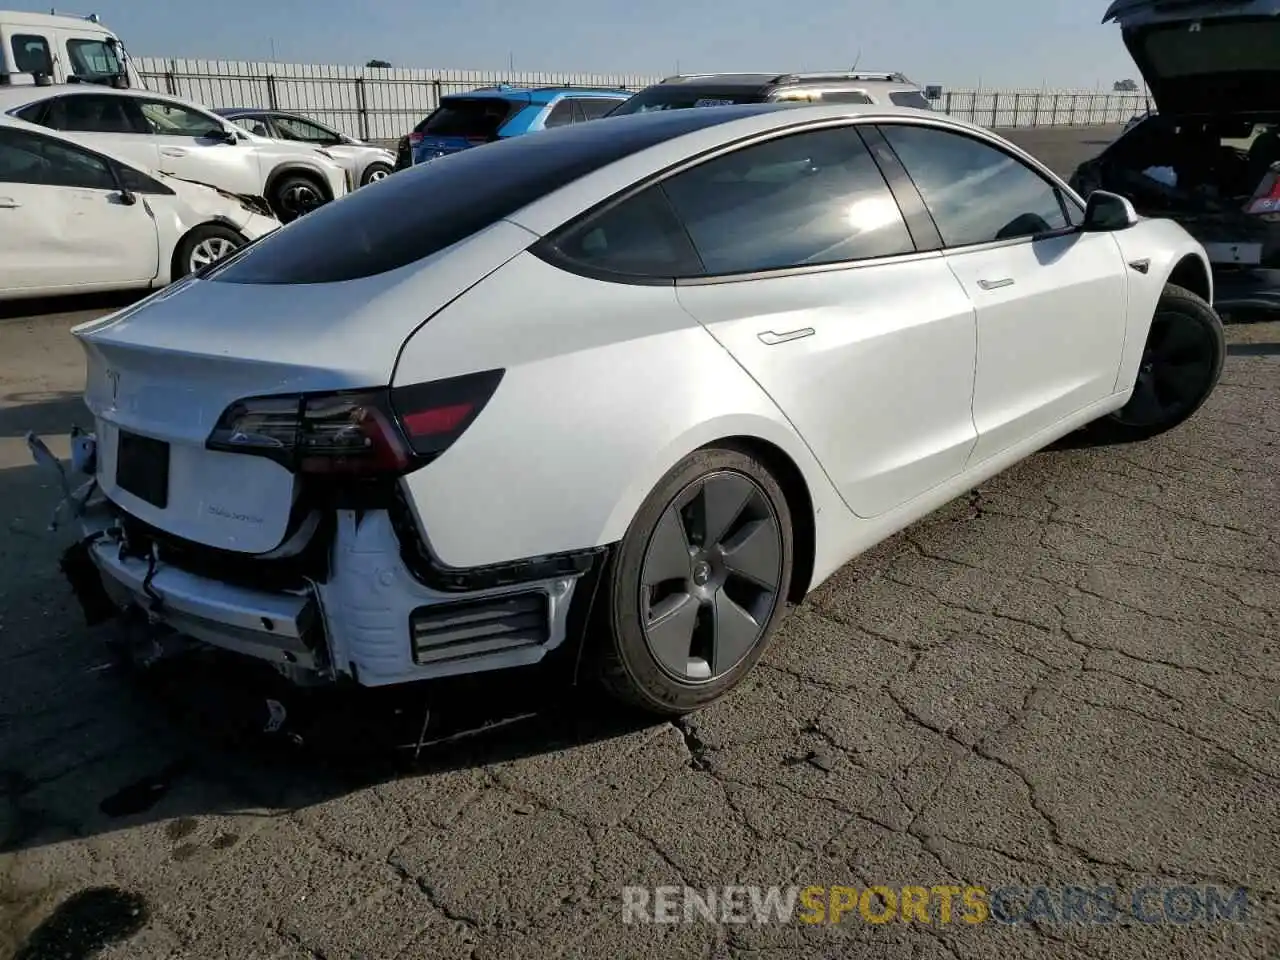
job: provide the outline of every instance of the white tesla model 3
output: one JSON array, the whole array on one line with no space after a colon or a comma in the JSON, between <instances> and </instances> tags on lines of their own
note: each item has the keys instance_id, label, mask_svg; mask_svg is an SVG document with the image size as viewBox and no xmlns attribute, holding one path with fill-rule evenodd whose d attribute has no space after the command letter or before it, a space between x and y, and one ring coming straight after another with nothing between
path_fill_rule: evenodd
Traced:
<instances>
[{"instance_id":1,"label":"white tesla model 3","mask_svg":"<svg viewBox=\"0 0 1280 960\"><path fill-rule=\"evenodd\" d=\"M329 205L142 303L74 330L87 355L86 401L95 421L97 494L83 514L86 535L67 562L87 611L108 599L197 640L269 660L294 680L352 680L367 687L532 664L573 649L613 693L660 714L695 710L735 685L760 657L783 612L855 555L1030 453L1085 425L1119 440L1148 437L1186 420L1215 388L1225 351L1204 249L1174 222L1138 218L1123 198L1100 193L1085 203L1041 163L988 131L939 115L885 107L756 105L664 112L608 119L512 139L414 168Z\"/></svg>"}]
</instances>

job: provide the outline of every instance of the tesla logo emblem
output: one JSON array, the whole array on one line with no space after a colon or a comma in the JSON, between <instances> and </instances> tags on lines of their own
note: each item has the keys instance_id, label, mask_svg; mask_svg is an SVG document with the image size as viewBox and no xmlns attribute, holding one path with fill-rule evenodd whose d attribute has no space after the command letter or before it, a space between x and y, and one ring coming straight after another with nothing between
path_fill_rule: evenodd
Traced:
<instances>
[{"instance_id":1,"label":"tesla logo emblem","mask_svg":"<svg viewBox=\"0 0 1280 960\"><path fill-rule=\"evenodd\" d=\"M119 383L120 375L118 371L107 369L106 376L110 384L111 392L111 399L114 405L118 397L119 389Z\"/></svg>"}]
</instances>

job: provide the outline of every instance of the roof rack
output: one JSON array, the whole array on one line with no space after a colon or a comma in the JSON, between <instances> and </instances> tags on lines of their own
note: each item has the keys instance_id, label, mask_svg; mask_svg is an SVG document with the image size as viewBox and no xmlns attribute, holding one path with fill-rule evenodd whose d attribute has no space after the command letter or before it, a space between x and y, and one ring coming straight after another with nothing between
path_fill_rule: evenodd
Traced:
<instances>
[{"instance_id":1,"label":"roof rack","mask_svg":"<svg viewBox=\"0 0 1280 960\"><path fill-rule=\"evenodd\" d=\"M845 71L828 71L793 73L781 75L775 78L774 83L784 83L811 80L830 80L877 81L907 83L911 82L903 73L895 71L877 71L847 70Z\"/></svg>"},{"instance_id":2,"label":"roof rack","mask_svg":"<svg viewBox=\"0 0 1280 960\"><path fill-rule=\"evenodd\" d=\"M665 83L686 80L691 80L729 76L751 76L772 77L777 75L771 71L721 71L704 73L682 74L671 75L663 78L660 82Z\"/></svg>"}]
</instances>

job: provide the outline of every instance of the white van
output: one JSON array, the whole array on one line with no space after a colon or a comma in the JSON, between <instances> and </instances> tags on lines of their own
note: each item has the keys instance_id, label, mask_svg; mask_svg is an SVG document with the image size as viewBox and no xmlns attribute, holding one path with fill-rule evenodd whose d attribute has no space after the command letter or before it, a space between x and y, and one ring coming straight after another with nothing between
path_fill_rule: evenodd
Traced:
<instances>
[{"instance_id":1,"label":"white van","mask_svg":"<svg viewBox=\"0 0 1280 960\"><path fill-rule=\"evenodd\" d=\"M99 22L96 13L87 17L0 10L0 86L54 83L92 83L129 88L145 88L118 37Z\"/></svg>"}]
</instances>

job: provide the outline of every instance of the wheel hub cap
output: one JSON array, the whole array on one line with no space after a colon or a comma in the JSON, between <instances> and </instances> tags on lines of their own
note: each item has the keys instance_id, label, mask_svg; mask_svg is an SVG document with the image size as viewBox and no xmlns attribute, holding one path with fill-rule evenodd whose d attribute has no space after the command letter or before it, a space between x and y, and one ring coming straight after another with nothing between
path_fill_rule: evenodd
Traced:
<instances>
[{"instance_id":1,"label":"wheel hub cap","mask_svg":"<svg viewBox=\"0 0 1280 960\"><path fill-rule=\"evenodd\" d=\"M783 546L780 525L775 508L763 489L747 475L724 470L707 476L686 487L666 508L649 540L641 572L641 621L649 650L663 671L686 683L703 683L719 678L742 662L760 643L781 594Z\"/></svg>"}]
</instances>

